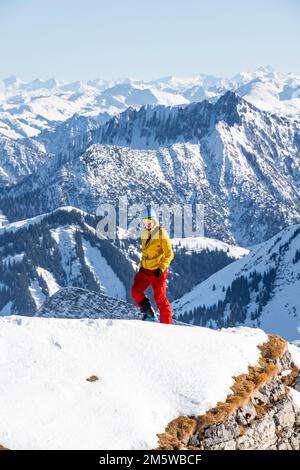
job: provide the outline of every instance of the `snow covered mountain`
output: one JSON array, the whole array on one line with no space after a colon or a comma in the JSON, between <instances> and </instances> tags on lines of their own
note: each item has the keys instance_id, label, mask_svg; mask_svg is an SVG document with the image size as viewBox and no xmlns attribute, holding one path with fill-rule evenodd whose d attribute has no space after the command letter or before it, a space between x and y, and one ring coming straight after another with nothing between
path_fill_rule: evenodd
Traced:
<instances>
[{"instance_id":1,"label":"snow covered mountain","mask_svg":"<svg viewBox=\"0 0 300 470\"><path fill-rule=\"evenodd\" d=\"M260 326L264 331L277 333L290 340L300 340L300 224L288 227L266 242L253 247L249 254L219 271L197 286L181 298L172 303L176 318L198 325L217 327L239 325Z\"/></svg>"},{"instance_id":2,"label":"snow covered mountain","mask_svg":"<svg viewBox=\"0 0 300 470\"><path fill-rule=\"evenodd\" d=\"M85 151L87 147L93 143L92 138L92 131L97 129L108 120L110 116L104 113L98 116L90 117L82 116L75 114L70 118L49 130L48 129L44 130L35 138L25 140L40 144L47 155L59 157L59 158L64 160L74 158L74 156L78 156Z\"/></svg>"},{"instance_id":3,"label":"snow covered mountain","mask_svg":"<svg viewBox=\"0 0 300 470\"><path fill-rule=\"evenodd\" d=\"M242 96L262 109L285 115L299 116L300 110L300 76L290 73L280 73L269 67L261 67L253 72L242 72L229 79L202 74L191 78L167 77L147 82L141 80L127 79L108 82L100 79L91 80L86 83L78 81L67 83L60 82L53 78L48 80L36 79L26 83L14 76L3 79L0 88L4 90L0 95L0 134L13 139L37 136L43 129L51 129L58 123L66 120L76 113L85 116L96 116L102 113L113 115L125 110L128 106L139 107L147 104L152 105L162 104L172 106L207 100L214 102L228 90L236 91Z\"/></svg>"},{"instance_id":4,"label":"snow covered mountain","mask_svg":"<svg viewBox=\"0 0 300 470\"><path fill-rule=\"evenodd\" d=\"M100 202L115 202L121 196L127 195L129 203L151 200L160 204L201 202L205 207L206 236L245 246L268 239L285 226L299 221L300 215L300 121L279 117L260 110L230 91L213 104L206 101L178 107L148 106L139 110L129 109L96 129L88 130L87 138L78 137L78 147L70 145L70 156L66 150L67 158L46 161L32 176L24 178L16 187L2 192L0 199L0 209L9 221L30 217L50 211L62 205L72 205L93 214ZM79 156L84 145L88 146L91 140L95 143Z\"/></svg>"},{"instance_id":5,"label":"snow covered mountain","mask_svg":"<svg viewBox=\"0 0 300 470\"><path fill-rule=\"evenodd\" d=\"M24 177L32 173L41 165L47 161L48 157L43 147L39 143L29 139L18 141L0 137L0 191L1 188L15 184Z\"/></svg>"},{"instance_id":6,"label":"snow covered mountain","mask_svg":"<svg viewBox=\"0 0 300 470\"><path fill-rule=\"evenodd\" d=\"M84 315L92 316L103 312L102 303L106 309L111 304L110 313L118 306L118 312L127 310L127 314L131 311L127 303L119 303L120 299L131 301L131 286L134 275L139 265L140 251L139 241L129 240L112 242L106 239L100 239L96 236L95 228L99 218L72 207L62 207L53 212L9 224L4 221L0 231L0 315L19 314L32 316L40 307L43 314L54 311L54 307L65 316ZM175 299L188 292L190 288L244 254L246 250L217 241L199 238L192 240L174 239L175 258L170 271L170 280L169 293L170 299ZM109 301L104 295L109 296Z\"/></svg>"},{"instance_id":7,"label":"snow covered mountain","mask_svg":"<svg viewBox=\"0 0 300 470\"><path fill-rule=\"evenodd\" d=\"M47 162L53 170L66 161L78 156L86 150L88 146L92 144L92 131L97 128L106 121L109 116L104 114L93 118L83 116L75 115L63 122L50 129L44 129L36 138L25 138L16 140L0 137L0 187L9 187L19 182L26 176L35 173L39 166Z\"/></svg>"},{"instance_id":8,"label":"snow covered mountain","mask_svg":"<svg viewBox=\"0 0 300 470\"><path fill-rule=\"evenodd\" d=\"M70 286L79 287L120 299L130 299L130 288L135 266L134 261L129 259L123 251L105 239L101 240L95 234L96 221L95 217L71 207L65 207L57 210L52 213L43 215L30 219L6 225L0 229L0 315L19 314L33 316L48 297L56 293L60 288Z\"/></svg>"}]
</instances>

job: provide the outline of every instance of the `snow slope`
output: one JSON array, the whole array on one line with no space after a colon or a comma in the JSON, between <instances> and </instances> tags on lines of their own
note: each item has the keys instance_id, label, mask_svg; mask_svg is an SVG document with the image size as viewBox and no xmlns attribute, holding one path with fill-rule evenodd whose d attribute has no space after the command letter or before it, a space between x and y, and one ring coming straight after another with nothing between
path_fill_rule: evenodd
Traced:
<instances>
[{"instance_id":1,"label":"snow slope","mask_svg":"<svg viewBox=\"0 0 300 470\"><path fill-rule=\"evenodd\" d=\"M15 222L9 223L6 218L4 224L0 228L0 235L6 232L12 231L14 232L18 230L23 228L27 228L31 225L38 224L51 215L61 211L66 213L70 212L74 212L81 216L87 215L87 213L75 207L71 206L63 206L57 208L50 213L45 213L28 219L20 220ZM6 216L2 215L0 216L4 218Z\"/></svg>"},{"instance_id":2,"label":"snow slope","mask_svg":"<svg viewBox=\"0 0 300 470\"><path fill-rule=\"evenodd\" d=\"M219 240L205 237L187 237L185 238L172 238L171 242L173 249L177 249L184 248L189 252L200 252L203 250L211 250L209 251L218 250L227 252L229 256L238 259L248 254L250 250L246 248L228 244Z\"/></svg>"},{"instance_id":3,"label":"snow slope","mask_svg":"<svg viewBox=\"0 0 300 470\"><path fill-rule=\"evenodd\" d=\"M260 330L246 328L218 331L197 327L173 326L145 323L140 321L112 320L72 320L14 317L0 317L0 397L2 405L0 409L0 443L12 449L148 449L155 448L157 444L156 434L163 431L170 420L180 415L198 415L225 399L233 382L233 376L247 372L248 365L257 363L259 352L257 345L267 341L267 336ZM90 384L86 379L94 374L100 379Z\"/></svg>"},{"instance_id":4,"label":"snow slope","mask_svg":"<svg viewBox=\"0 0 300 470\"><path fill-rule=\"evenodd\" d=\"M34 172L39 166L47 161L47 155L44 148L39 142L29 139L18 141L1 137L1 132L0 135L0 188L14 184L15 184L24 177Z\"/></svg>"},{"instance_id":5,"label":"snow slope","mask_svg":"<svg viewBox=\"0 0 300 470\"><path fill-rule=\"evenodd\" d=\"M268 332L277 333L290 340L296 340L300 338L300 225L298 224L286 228L266 242L253 247L248 255L232 263L208 278L179 299L173 302L173 308L178 319L182 319L184 314L202 306L206 307L206 312L201 312L202 318L206 317L204 324L211 324L220 326L234 323L234 319L231 315L232 303L229 299L228 288L232 289L233 283L243 278L247 279L248 287L242 286L246 291L246 297L250 297L245 305L242 297L245 293L241 293L241 299L235 299L240 313L244 311L245 317L243 322L236 322L254 326L259 326ZM215 318L211 316L213 312L208 313L207 309L220 302L222 303ZM196 322L195 314L191 314L190 321L203 324L200 317ZM271 274L272 281L263 277L273 271L274 278Z\"/></svg>"},{"instance_id":6,"label":"snow slope","mask_svg":"<svg viewBox=\"0 0 300 470\"><path fill-rule=\"evenodd\" d=\"M124 284L122 283L108 263L106 259L102 256L101 252L98 247L92 247L88 241L84 240L83 239L82 244L85 257L85 261L87 265L93 274L99 285L102 292L107 295L115 298L122 299L126 299L126 292Z\"/></svg>"},{"instance_id":7,"label":"snow slope","mask_svg":"<svg viewBox=\"0 0 300 470\"><path fill-rule=\"evenodd\" d=\"M32 316L39 309L46 299L54 294L61 288L71 286L85 288L95 292L100 292L119 299L129 298L130 284L135 272L133 263L127 258L127 254L107 240L98 238L95 233L96 217L70 206L55 209L52 213L42 214L36 217L0 226L0 312Z\"/></svg>"}]
</instances>

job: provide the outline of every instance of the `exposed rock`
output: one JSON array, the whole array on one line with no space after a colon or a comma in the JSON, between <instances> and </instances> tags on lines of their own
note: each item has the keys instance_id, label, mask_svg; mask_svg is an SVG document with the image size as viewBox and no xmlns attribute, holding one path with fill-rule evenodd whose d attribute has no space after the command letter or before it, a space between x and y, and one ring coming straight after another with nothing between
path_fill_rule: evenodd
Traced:
<instances>
[{"instance_id":1,"label":"exposed rock","mask_svg":"<svg viewBox=\"0 0 300 470\"><path fill-rule=\"evenodd\" d=\"M300 410L293 402L288 390L282 382L281 374L278 374L252 394L249 401L243 408L239 409L231 416L226 419L223 423L209 426L203 433L203 437L199 439L199 448L214 450L263 450L267 449L288 450L298 450L300 447ZM287 350L281 358L275 361L279 371L289 370L291 363L291 356ZM194 436L189 441L195 443Z\"/></svg>"},{"instance_id":2,"label":"exposed rock","mask_svg":"<svg viewBox=\"0 0 300 470\"><path fill-rule=\"evenodd\" d=\"M293 388L299 392L300 392L300 376L298 376L295 381L293 385Z\"/></svg>"},{"instance_id":3,"label":"exposed rock","mask_svg":"<svg viewBox=\"0 0 300 470\"><path fill-rule=\"evenodd\" d=\"M235 448L242 450L253 449L261 450L268 449L275 445L276 441L276 436L275 432L276 430L274 422L270 415L265 415L264 417L253 423L253 425L246 431L244 435L238 438L236 443L237 447Z\"/></svg>"},{"instance_id":4,"label":"exposed rock","mask_svg":"<svg viewBox=\"0 0 300 470\"><path fill-rule=\"evenodd\" d=\"M239 409L236 414L236 419L237 423L241 425L246 426L251 422L253 421L257 414L254 404L250 401L249 402L243 409Z\"/></svg>"},{"instance_id":5,"label":"exposed rock","mask_svg":"<svg viewBox=\"0 0 300 470\"><path fill-rule=\"evenodd\" d=\"M71 318L102 318L113 319L117 318L122 319L133 319L138 317L138 310L132 305L122 300L105 295L101 293L77 287L68 287L61 289L47 299L35 315L40 317Z\"/></svg>"},{"instance_id":6,"label":"exposed rock","mask_svg":"<svg viewBox=\"0 0 300 470\"><path fill-rule=\"evenodd\" d=\"M283 400L279 401L276 405L276 412L274 415L274 421L277 427L285 428L289 428L292 429L294 425L295 421L295 411L293 403L291 401L287 395Z\"/></svg>"},{"instance_id":7,"label":"exposed rock","mask_svg":"<svg viewBox=\"0 0 300 470\"><path fill-rule=\"evenodd\" d=\"M228 419L228 420L221 424L215 425L210 426L209 428L205 430L204 435L205 437L203 441L204 447L209 447L214 446L221 443L229 441L239 436L240 432L240 428L234 416Z\"/></svg>"},{"instance_id":8,"label":"exposed rock","mask_svg":"<svg viewBox=\"0 0 300 470\"><path fill-rule=\"evenodd\" d=\"M214 422L211 416L210 420L204 419L205 415L198 418L198 427L190 427L185 435L185 440L181 439L176 420L172 421L172 436L176 436L176 448L183 444L183 449L215 450L300 450L300 409L294 402L284 379L290 374L292 368L297 369L293 363L290 354L280 338L269 335L269 342L262 345L262 359L265 365L272 363L276 366L277 373L267 377L266 382L251 392L247 401L243 406L233 409L220 422ZM165 438L170 430L170 426L166 429ZM164 448L162 439L160 441L160 448ZM295 380L294 385L300 384ZM266 371L261 374L266 376ZM216 412L218 408L211 410ZM186 439L189 432L189 440ZM171 446L169 449L175 448Z\"/></svg>"}]
</instances>

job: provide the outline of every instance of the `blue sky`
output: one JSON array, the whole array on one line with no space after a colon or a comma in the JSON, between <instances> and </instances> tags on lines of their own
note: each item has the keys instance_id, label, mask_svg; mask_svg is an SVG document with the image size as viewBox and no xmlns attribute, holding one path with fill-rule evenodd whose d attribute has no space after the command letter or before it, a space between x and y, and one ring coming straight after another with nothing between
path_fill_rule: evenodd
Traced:
<instances>
[{"instance_id":1,"label":"blue sky","mask_svg":"<svg viewBox=\"0 0 300 470\"><path fill-rule=\"evenodd\" d=\"M279 70L300 73L300 29L299 25L300 11L300 1L295 0L100 0L0 0L0 78L15 74L24 79L55 77L62 80L71 80L95 78L113 79L123 77L133 77L149 80L169 75L189 76L199 73L208 73L229 77L242 70L252 70L262 65L270 65Z\"/></svg>"}]
</instances>

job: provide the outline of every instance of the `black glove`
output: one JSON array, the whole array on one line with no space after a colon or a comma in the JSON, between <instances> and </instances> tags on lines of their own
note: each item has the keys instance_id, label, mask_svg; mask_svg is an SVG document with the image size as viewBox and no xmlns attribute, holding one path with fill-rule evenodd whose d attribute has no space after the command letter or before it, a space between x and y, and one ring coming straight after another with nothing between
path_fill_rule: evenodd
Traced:
<instances>
[{"instance_id":1,"label":"black glove","mask_svg":"<svg viewBox=\"0 0 300 470\"><path fill-rule=\"evenodd\" d=\"M154 271L154 275L156 278L160 278L163 273L163 271L159 268Z\"/></svg>"}]
</instances>

